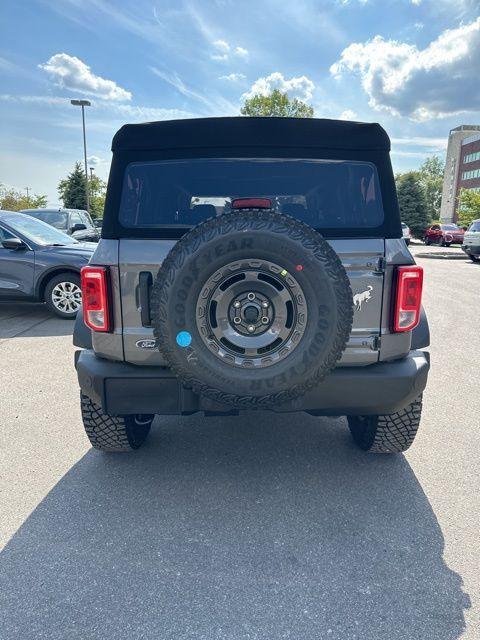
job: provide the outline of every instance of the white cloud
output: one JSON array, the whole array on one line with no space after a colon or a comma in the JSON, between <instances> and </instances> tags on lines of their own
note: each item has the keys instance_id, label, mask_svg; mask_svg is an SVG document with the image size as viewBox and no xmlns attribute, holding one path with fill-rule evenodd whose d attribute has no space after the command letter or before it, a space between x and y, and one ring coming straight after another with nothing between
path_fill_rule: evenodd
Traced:
<instances>
[{"instance_id":1,"label":"white cloud","mask_svg":"<svg viewBox=\"0 0 480 640\"><path fill-rule=\"evenodd\" d=\"M202 103L212 115L230 115L238 112L238 107L218 94L214 94L210 91L203 93L192 87L186 85L176 72L170 72L153 67L150 67L151 72L173 87L178 92L188 98Z\"/></svg>"},{"instance_id":2,"label":"white cloud","mask_svg":"<svg viewBox=\"0 0 480 640\"><path fill-rule=\"evenodd\" d=\"M438 150L444 150L447 145L447 138L433 138L418 136L411 136L413 137L401 138L391 138L392 144L397 145L413 146L424 147L429 147Z\"/></svg>"},{"instance_id":3,"label":"white cloud","mask_svg":"<svg viewBox=\"0 0 480 640\"><path fill-rule=\"evenodd\" d=\"M245 58L247 58L249 54L248 50L242 47L238 46L235 49L235 54L240 57Z\"/></svg>"},{"instance_id":4,"label":"white cloud","mask_svg":"<svg viewBox=\"0 0 480 640\"><path fill-rule=\"evenodd\" d=\"M266 77L258 78L251 87L249 92L245 93L242 98L250 98L257 94L262 95L269 95L273 90L277 89L284 93L288 93L290 97L297 98L308 102L312 97L315 86L313 82L305 76L293 77L289 79L284 78L283 74L279 72L275 72Z\"/></svg>"},{"instance_id":5,"label":"white cloud","mask_svg":"<svg viewBox=\"0 0 480 640\"><path fill-rule=\"evenodd\" d=\"M238 57L243 59L247 59L249 54L248 50L240 46L235 46L230 45L227 41L223 40L216 40L212 42L213 47L216 49L216 53L211 54L210 58L215 61L226 61L234 57Z\"/></svg>"},{"instance_id":6,"label":"white cloud","mask_svg":"<svg viewBox=\"0 0 480 640\"><path fill-rule=\"evenodd\" d=\"M101 159L101 158L95 155L92 155L87 157L87 164L90 166L97 166L105 161Z\"/></svg>"},{"instance_id":7,"label":"white cloud","mask_svg":"<svg viewBox=\"0 0 480 640\"><path fill-rule=\"evenodd\" d=\"M225 53L230 51L230 45L224 40L217 40L213 42L213 46L220 51L221 51Z\"/></svg>"},{"instance_id":8,"label":"white cloud","mask_svg":"<svg viewBox=\"0 0 480 640\"><path fill-rule=\"evenodd\" d=\"M422 1L423 0L411 0L411 3L415 5L420 5Z\"/></svg>"},{"instance_id":9,"label":"white cloud","mask_svg":"<svg viewBox=\"0 0 480 640\"><path fill-rule=\"evenodd\" d=\"M55 80L57 85L68 90L90 96L94 96L105 100L118 101L126 101L131 100L132 94L128 91L117 85L114 81L105 79L94 74L88 65L78 58L64 53L60 53L52 56L45 64L38 65L45 71Z\"/></svg>"},{"instance_id":10,"label":"white cloud","mask_svg":"<svg viewBox=\"0 0 480 640\"><path fill-rule=\"evenodd\" d=\"M480 85L478 78L480 51L480 17L473 22L454 29L444 31L439 37L422 50L413 45L377 36L365 43L354 43L345 48L339 60L331 66L330 71L337 78L349 72L356 73L360 76L363 88L369 97L369 103L375 110L386 110L395 115L406 116L418 121L470 111L480 110Z\"/></svg>"},{"instance_id":11,"label":"white cloud","mask_svg":"<svg viewBox=\"0 0 480 640\"><path fill-rule=\"evenodd\" d=\"M171 109L156 107L152 107L137 105L115 104L105 103L105 102L100 105L104 109L108 110L121 116L130 118L131 120L140 121L156 120L179 119L195 117L195 114L190 112L178 109Z\"/></svg>"},{"instance_id":12,"label":"white cloud","mask_svg":"<svg viewBox=\"0 0 480 640\"><path fill-rule=\"evenodd\" d=\"M238 82L246 79L245 75L241 73L231 73L227 75L220 76L219 79L224 80L231 82Z\"/></svg>"},{"instance_id":13,"label":"white cloud","mask_svg":"<svg viewBox=\"0 0 480 640\"><path fill-rule=\"evenodd\" d=\"M137 121L175 119L194 117L193 113L178 109L170 109L158 107L151 107L138 105L114 103L104 100L95 100L91 107L92 111L99 110L116 119L125 118ZM57 97L37 95L22 95L0 94L0 101L5 102L28 104L41 104L46 106L61 107L74 113L73 108L71 107L69 99ZM96 125L96 121L89 120L88 126L90 129ZM57 123L61 126L69 126L69 123ZM75 123L78 122L75 115Z\"/></svg>"},{"instance_id":14,"label":"white cloud","mask_svg":"<svg viewBox=\"0 0 480 640\"><path fill-rule=\"evenodd\" d=\"M70 99L50 96L21 95L4 94L0 94L0 101L7 102L18 102L34 104L40 104L54 106L60 105L63 106L71 105L69 100Z\"/></svg>"},{"instance_id":15,"label":"white cloud","mask_svg":"<svg viewBox=\"0 0 480 640\"><path fill-rule=\"evenodd\" d=\"M14 72L18 71L19 67L15 64L8 60L2 57L0 57L0 69L3 71L10 72Z\"/></svg>"},{"instance_id":16,"label":"white cloud","mask_svg":"<svg viewBox=\"0 0 480 640\"><path fill-rule=\"evenodd\" d=\"M354 120L358 117L357 116L356 112L350 109L347 109L342 112L338 117L339 120Z\"/></svg>"}]
</instances>

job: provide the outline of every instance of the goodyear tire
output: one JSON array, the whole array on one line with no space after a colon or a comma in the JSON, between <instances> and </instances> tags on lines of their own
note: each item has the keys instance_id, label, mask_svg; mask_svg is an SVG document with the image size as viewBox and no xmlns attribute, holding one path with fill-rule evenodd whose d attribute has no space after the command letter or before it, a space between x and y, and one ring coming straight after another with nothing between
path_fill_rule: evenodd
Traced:
<instances>
[{"instance_id":1,"label":"goodyear tire","mask_svg":"<svg viewBox=\"0 0 480 640\"><path fill-rule=\"evenodd\" d=\"M106 413L87 396L81 392L81 412L84 429L92 447L102 451L111 452L127 452L138 448L143 444L149 433L154 415L140 415L112 416Z\"/></svg>"},{"instance_id":2,"label":"goodyear tire","mask_svg":"<svg viewBox=\"0 0 480 640\"><path fill-rule=\"evenodd\" d=\"M300 221L268 210L245 210L208 220L194 228L173 247L159 271L152 292L153 326L159 349L176 375L190 388L220 403L241 408L270 406L297 398L318 383L332 370L342 354L350 335L353 314L352 293L347 275L337 255L320 234Z\"/></svg>"},{"instance_id":3,"label":"goodyear tire","mask_svg":"<svg viewBox=\"0 0 480 640\"><path fill-rule=\"evenodd\" d=\"M352 437L359 448L372 453L398 453L406 451L414 441L420 424L422 408L422 396L420 395L415 401L400 411L391 415L368 416L352 416L347 418Z\"/></svg>"}]
</instances>

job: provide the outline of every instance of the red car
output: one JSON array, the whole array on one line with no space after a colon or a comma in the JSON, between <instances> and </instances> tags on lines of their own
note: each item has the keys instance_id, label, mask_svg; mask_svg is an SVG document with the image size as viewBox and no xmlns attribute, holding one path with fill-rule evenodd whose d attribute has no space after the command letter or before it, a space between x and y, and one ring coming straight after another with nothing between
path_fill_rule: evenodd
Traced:
<instances>
[{"instance_id":1,"label":"red car","mask_svg":"<svg viewBox=\"0 0 480 640\"><path fill-rule=\"evenodd\" d=\"M438 244L442 246L449 246L452 244L463 244L465 230L452 223L446 224L433 224L425 231L424 242L427 245L434 244Z\"/></svg>"}]
</instances>

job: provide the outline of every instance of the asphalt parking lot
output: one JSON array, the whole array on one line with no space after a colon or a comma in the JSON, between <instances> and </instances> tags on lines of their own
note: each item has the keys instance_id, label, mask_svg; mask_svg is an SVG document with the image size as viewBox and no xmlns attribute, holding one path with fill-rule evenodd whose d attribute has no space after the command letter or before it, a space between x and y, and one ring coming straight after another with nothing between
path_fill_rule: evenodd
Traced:
<instances>
[{"instance_id":1,"label":"asphalt parking lot","mask_svg":"<svg viewBox=\"0 0 480 640\"><path fill-rule=\"evenodd\" d=\"M425 304L432 331L432 365L421 430L411 450L404 456L378 457L362 453L353 447L344 420L262 413L230 418L158 418L148 446L135 453L117 456L91 451L81 428L69 322L52 318L41 306L0 304L0 405L1 473L0 640L132 639L195 640L423 639L444 640L479 638L480 396L478 387L480 266L469 261L457 250L415 246L411 249L425 269Z\"/></svg>"}]
</instances>

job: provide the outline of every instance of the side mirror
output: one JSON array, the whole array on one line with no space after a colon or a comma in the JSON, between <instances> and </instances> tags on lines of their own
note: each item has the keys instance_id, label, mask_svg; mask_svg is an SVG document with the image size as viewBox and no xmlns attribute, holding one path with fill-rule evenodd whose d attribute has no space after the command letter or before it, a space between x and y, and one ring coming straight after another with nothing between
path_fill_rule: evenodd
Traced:
<instances>
[{"instance_id":1,"label":"side mirror","mask_svg":"<svg viewBox=\"0 0 480 640\"><path fill-rule=\"evenodd\" d=\"M14 237L12 238L4 239L1 243L5 249L16 250L27 249L27 245L19 238L18 237Z\"/></svg>"},{"instance_id":2,"label":"side mirror","mask_svg":"<svg viewBox=\"0 0 480 640\"><path fill-rule=\"evenodd\" d=\"M78 231L86 230L87 228L88 227L84 224L80 223L75 223L71 228L71 233Z\"/></svg>"}]
</instances>

